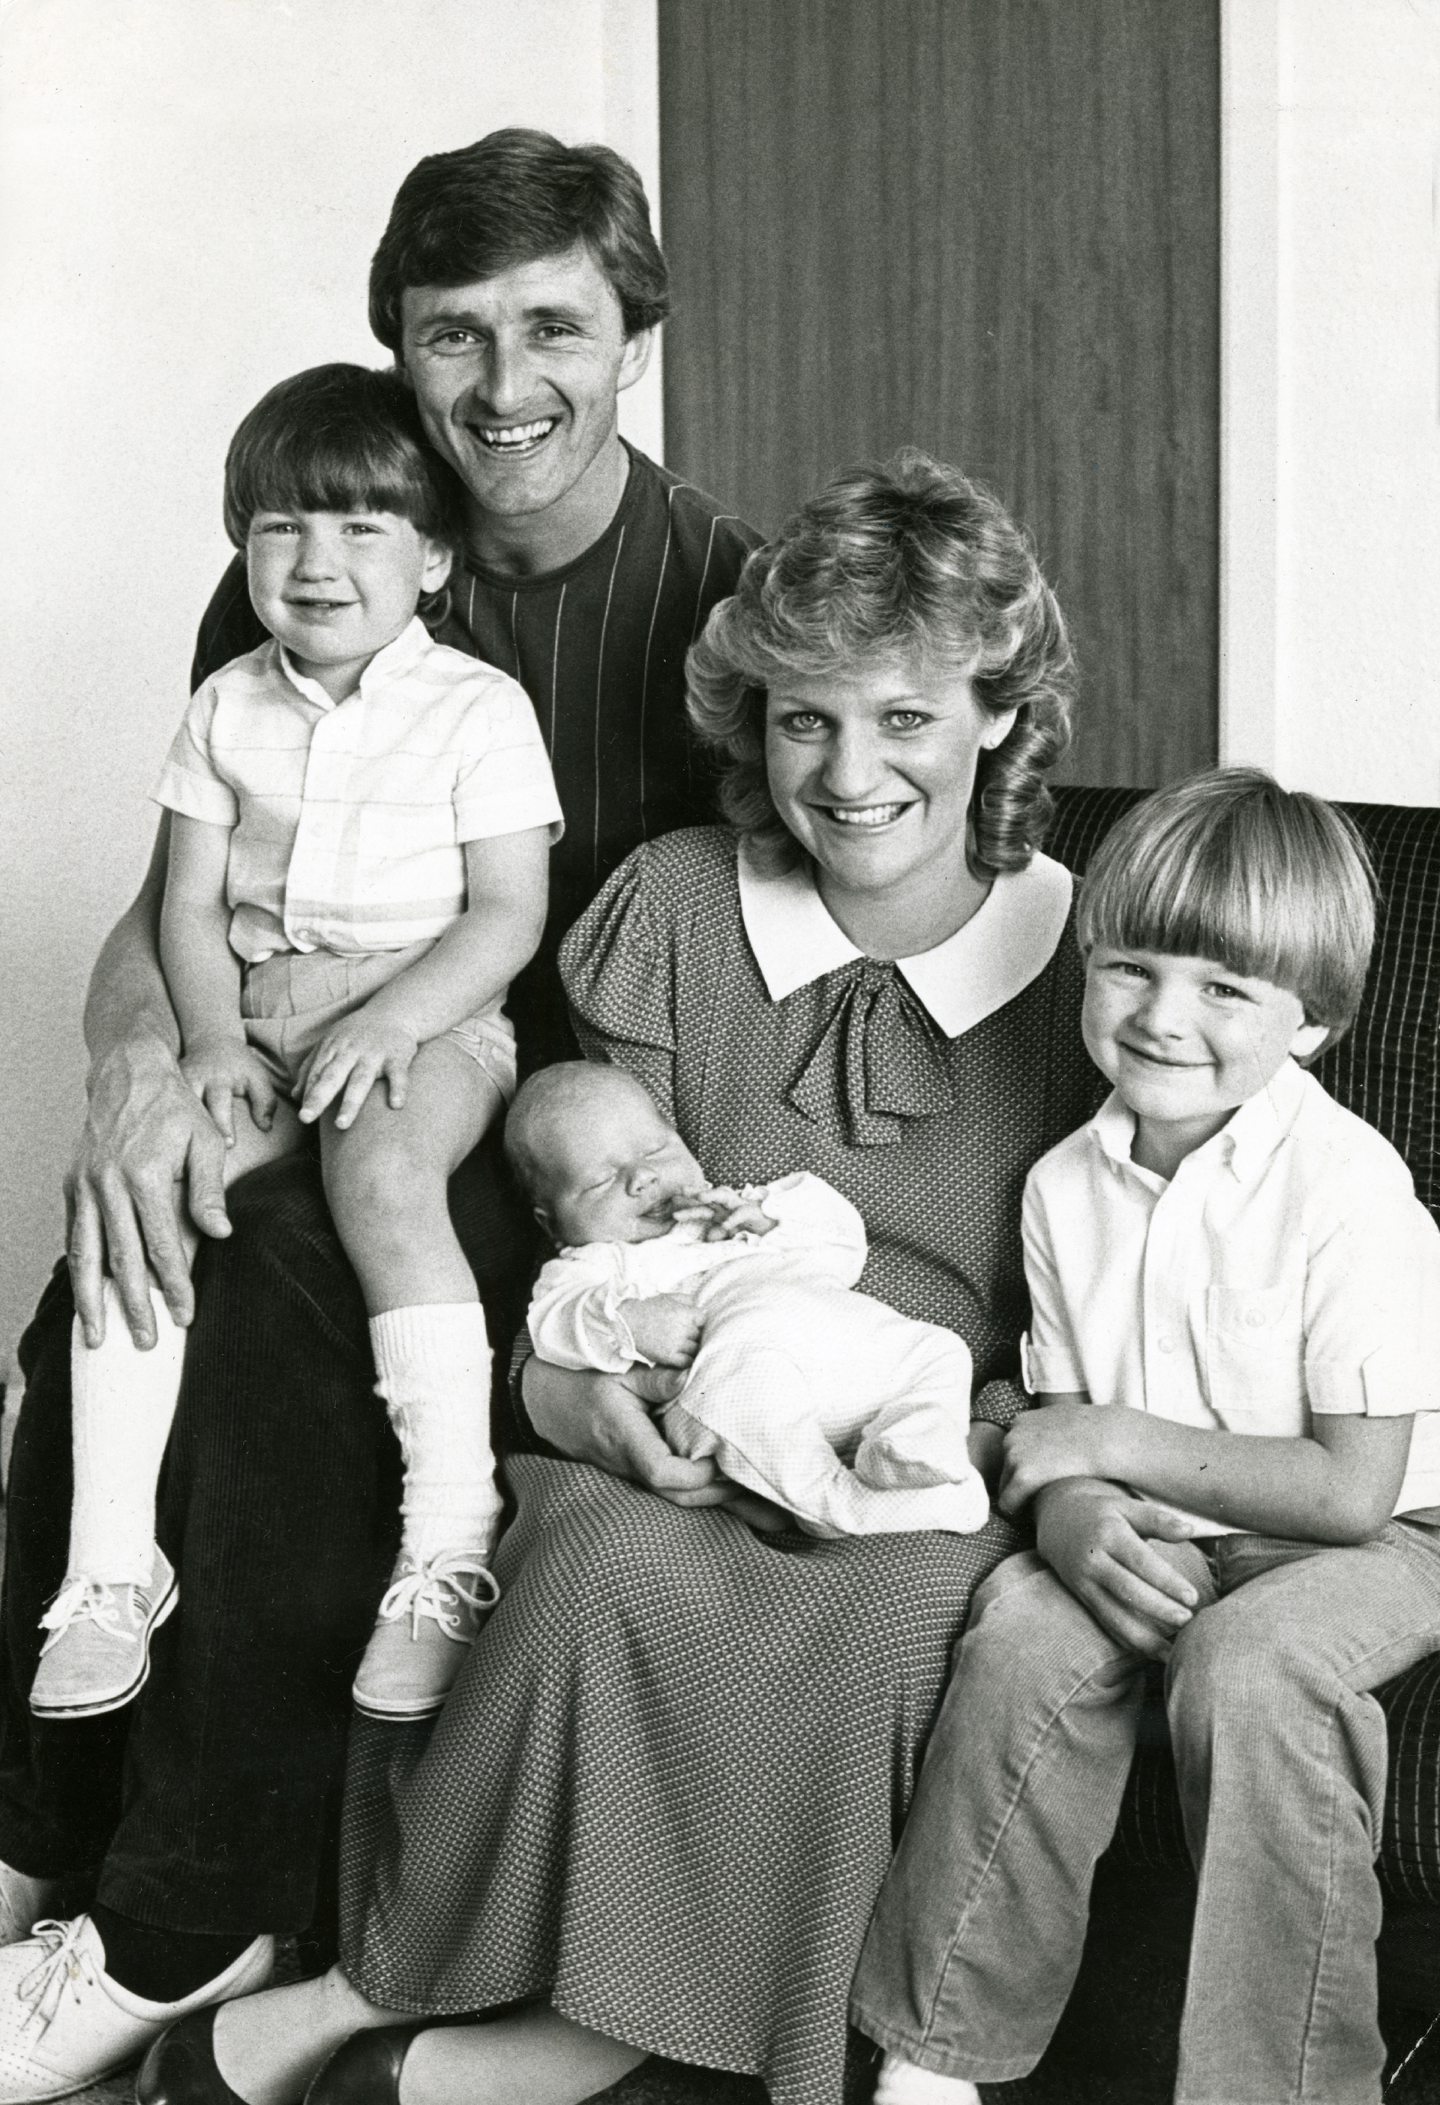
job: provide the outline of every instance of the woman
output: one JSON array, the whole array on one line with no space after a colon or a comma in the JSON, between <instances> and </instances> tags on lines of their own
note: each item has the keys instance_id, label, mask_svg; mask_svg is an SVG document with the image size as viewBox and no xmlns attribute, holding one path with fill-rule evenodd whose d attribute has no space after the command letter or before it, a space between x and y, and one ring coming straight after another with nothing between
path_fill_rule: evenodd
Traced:
<instances>
[{"instance_id":1,"label":"woman","mask_svg":"<svg viewBox=\"0 0 1440 2105\"><path fill-rule=\"evenodd\" d=\"M734 1510L684 1511L591 1468L529 1455L510 1468L519 1511L495 1566L505 1594L432 1734L360 1725L351 1754L343 1883L344 1971L223 2009L176 2029L151 2054L140 2097L290 2099L348 2033L518 2004L485 2024L386 2032L346 2046L312 2091L317 2102L400 2091L405 2105L592 2097L649 2053L763 2075L778 2105L821 2105L841 2092L850 1975L973 1588L1016 1540L998 1517L976 1535L816 1540L752 1530ZM860 1208L870 1235L864 1290L965 1335L976 1365L976 1415L1003 1425L1019 1408L1018 1339L1026 1313L1017 1221L1024 1172L1096 1099L1080 1042L1068 875L1034 851L1047 803L1042 777L1066 741L1072 665L1063 622L1026 542L993 499L919 454L840 477L754 557L691 656L692 715L729 767L721 796L732 826L670 835L633 854L567 938L561 965L586 1051L635 1071L715 1181L751 1183L804 1167L831 1180ZM592 1377L530 1365L526 1397L554 1438L581 1450Z\"/></svg>"}]
</instances>

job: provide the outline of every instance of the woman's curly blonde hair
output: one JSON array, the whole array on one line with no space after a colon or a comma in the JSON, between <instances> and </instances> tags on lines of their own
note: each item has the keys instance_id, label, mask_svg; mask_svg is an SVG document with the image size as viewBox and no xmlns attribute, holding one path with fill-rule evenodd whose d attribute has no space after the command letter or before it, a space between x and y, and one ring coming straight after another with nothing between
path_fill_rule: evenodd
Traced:
<instances>
[{"instance_id":1,"label":"woman's curly blonde hair","mask_svg":"<svg viewBox=\"0 0 1440 2105\"><path fill-rule=\"evenodd\" d=\"M1042 778L1067 747L1076 674L1065 622L1027 538L991 493L922 452L908 448L883 465L846 469L796 512L773 541L750 555L733 596L717 604L687 660L688 708L698 736L721 760L720 801L725 818L778 861L799 852L776 811L765 772L765 692L780 673L815 676L898 659L969 675L978 705L996 715L1017 712L1004 743L979 755L967 853L977 877L1025 868L1046 831L1051 801Z\"/></svg>"}]
</instances>

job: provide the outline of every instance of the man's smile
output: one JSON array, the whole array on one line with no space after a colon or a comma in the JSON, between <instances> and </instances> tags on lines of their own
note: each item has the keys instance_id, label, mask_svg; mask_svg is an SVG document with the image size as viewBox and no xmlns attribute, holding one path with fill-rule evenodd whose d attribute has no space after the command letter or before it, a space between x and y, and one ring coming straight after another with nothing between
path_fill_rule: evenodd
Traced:
<instances>
[{"instance_id":1,"label":"man's smile","mask_svg":"<svg viewBox=\"0 0 1440 2105\"><path fill-rule=\"evenodd\" d=\"M559 417L552 416L514 425L492 425L471 423L468 427L488 451L499 454L522 454L533 450L549 436L559 423Z\"/></svg>"}]
</instances>

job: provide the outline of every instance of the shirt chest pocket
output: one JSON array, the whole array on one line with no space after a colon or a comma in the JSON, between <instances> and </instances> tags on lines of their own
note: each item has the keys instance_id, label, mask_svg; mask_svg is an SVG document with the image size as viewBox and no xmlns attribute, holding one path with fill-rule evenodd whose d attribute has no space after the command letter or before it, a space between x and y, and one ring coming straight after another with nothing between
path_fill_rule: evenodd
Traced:
<instances>
[{"instance_id":1,"label":"shirt chest pocket","mask_svg":"<svg viewBox=\"0 0 1440 2105\"><path fill-rule=\"evenodd\" d=\"M1206 1313L1206 1366L1209 1403L1227 1430L1245 1433L1295 1437L1305 1432L1303 1288L1298 1281L1267 1287L1214 1286L1208 1290Z\"/></svg>"}]
</instances>

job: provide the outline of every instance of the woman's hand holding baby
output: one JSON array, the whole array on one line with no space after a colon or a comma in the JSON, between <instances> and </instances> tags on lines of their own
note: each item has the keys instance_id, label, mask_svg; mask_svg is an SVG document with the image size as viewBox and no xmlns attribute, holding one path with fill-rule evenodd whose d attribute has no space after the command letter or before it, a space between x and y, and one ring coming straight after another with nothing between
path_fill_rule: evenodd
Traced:
<instances>
[{"instance_id":1,"label":"woman's hand holding baby","mask_svg":"<svg viewBox=\"0 0 1440 2105\"><path fill-rule=\"evenodd\" d=\"M652 1366L688 1367L698 1350L702 1332L701 1317L693 1299L678 1294L662 1294L626 1302L622 1312L639 1355Z\"/></svg>"},{"instance_id":2,"label":"woman's hand holding baby","mask_svg":"<svg viewBox=\"0 0 1440 2105\"><path fill-rule=\"evenodd\" d=\"M409 1070L419 1048L419 1040L407 1025L384 1014L373 1002L334 1025L319 1042L311 1065L299 1114L302 1123L313 1123L339 1097L334 1123L341 1131L353 1124L373 1086L384 1077L391 1109L400 1109L406 1100Z\"/></svg>"}]
</instances>

